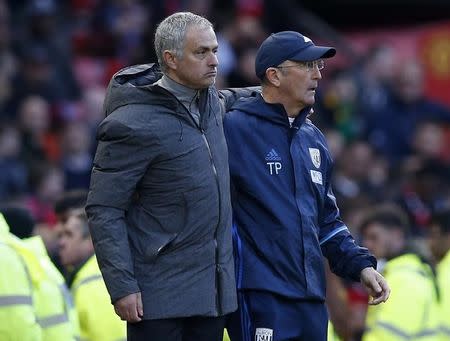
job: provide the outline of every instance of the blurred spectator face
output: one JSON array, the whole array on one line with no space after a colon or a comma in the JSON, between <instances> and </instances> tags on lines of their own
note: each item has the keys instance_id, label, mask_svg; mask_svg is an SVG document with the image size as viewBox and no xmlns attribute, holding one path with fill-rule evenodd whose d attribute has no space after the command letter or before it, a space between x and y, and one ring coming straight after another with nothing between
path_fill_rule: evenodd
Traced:
<instances>
[{"instance_id":1,"label":"blurred spectator face","mask_svg":"<svg viewBox=\"0 0 450 341\"><path fill-rule=\"evenodd\" d=\"M257 49L253 48L247 48L241 55L238 61L238 66L239 72L244 79L250 84L259 84L260 82L259 78L256 75L254 71L255 60Z\"/></svg>"},{"instance_id":2,"label":"blurred spectator face","mask_svg":"<svg viewBox=\"0 0 450 341\"><path fill-rule=\"evenodd\" d=\"M338 131L334 130L327 130L325 134L328 144L329 149L332 156L335 160L340 158L344 149L344 137Z\"/></svg>"},{"instance_id":3,"label":"blurred spectator face","mask_svg":"<svg viewBox=\"0 0 450 341\"><path fill-rule=\"evenodd\" d=\"M146 22L148 21L148 17L147 13L144 8L141 7L139 1L133 0L116 0L115 2L119 9L120 10L119 15L114 23L113 29L117 34L121 35L126 36L132 33L138 33L142 31L145 27Z\"/></svg>"},{"instance_id":4,"label":"blurred spectator face","mask_svg":"<svg viewBox=\"0 0 450 341\"><path fill-rule=\"evenodd\" d=\"M377 79L383 81L387 81L392 79L393 72L395 65L395 55L392 46L388 45L381 45L374 48L376 49L373 53L372 57L369 61L367 66L369 70L369 74L373 75Z\"/></svg>"},{"instance_id":5,"label":"blurred spectator face","mask_svg":"<svg viewBox=\"0 0 450 341\"><path fill-rule=\"evenodd\" d=\"M395 89L402 100L406 103L410 103L414 102L422 97L424 92L423 75L423 71L422 67L418 62L414 61L404 61L397 65L397 72L395 82Z\"/></svg>"},{"instance_id":6,"label":"blurred spectator face","mask_svg":"<svg viewBox=\"0 0 450 341\"><path fill-rule=\"evenodd\" d=\"M30 133L34 135L39 135L45 133L49 129L50 123L50 117L49 106L47 102L42 98L37 96L32 96L25 99L22 103L19 109L19 113L21 122L21 126L23 130Z\"/></svg>"},{"instance_id":7,"label":"blurred spectator face","mask_svg":"<svg viewBox=\"0 0 450 341\"><path fill-rule=\"evenodd\" d=\"M22 66L21 73L26 81L32 85L36 84L45 83L49 81L52 77L53 68L50 62L50 57L48 49L44 46L37 44L32 44L34 45L24 47L24 51L22 53Z\"/></svg>"},{"instance_id":8,"label":"blurred spectator face","mask_svg":"<svg viewBox=\"0 0 450 341\"><path fill-rule=\"evenodd\" d=\"M11 126L5 126L0 129L0 158L11 158L18 157L21 148L20 141L20 135L18 131L15 127Z\"/></svg>"},{"instance_id":9,"label":"blurred spectator face","mask_svg":"<svg viewBox=\"0 0 450 341\"><path fill-rule=\"evenodd\" d=\"M103 120L105 116L103 110L103 104L106 93L106 89L102 87L93 87L86 89L83 94L84 118L87 121L92 125L96 125Z\"/></svg>"},{"instance_id":10,"label":"blurred spectator face","mask_svg":"<svg viewBox=\"0 0 450 341\"><path fill-rule=\"evenodd\" d=\"M55 167L50 167L46 173L43 176L37 187L37 194L40 199L50 203L54 203L62 194L64 190L64 176L62 172L59 168Z\"/></svg>"},{"instance_id":11,"label":"blurred spectator face","mask_svg":"<svg viewBox=\"0 0 450 341\"><path fill-rule=\"evenodd\" d=\"M382 225L378 223L370 223L362 232L362 241L363 245L369 249L369 251L373 253L376 258L385 259L390 258L398 252L401 251L400 243L403 243L404 238L402 232L396 229L387 229Z\"/></svg>"},{"instance_id":12,"label":"blurred spectator face","mask_svg":"<svg viewBox=\"0 0 450 341\"><path fill-rule=\"evenodd\" d=\"M338 101L346 103L352 103L356 100L357 94L358 89L354 79L350 74L341 74L334 79L330 85L331 90Z\"/></svg>"},{"instance_id":13,"label":"blurred spectator face","mask_svg":"<svg viewBox=\"0 0 450 341\"><path fill-rule=\"evenodd\" d=\"M64 131L63 140L63 144L64 152L68 154L77 154L89 151L91 143L91 136L89 131L86 125L80 122L72 122L67 124Z\"/></svg>"},{"instance_id":14,"label":"blurred spectator face","mask_svg":"<svg viewBox=\"0 0 450 341\"><path fill-rule=\"evenodd\" d=\"M413 146L415 151L422 156L429 158L439 158L444 150L445 146L444 130L443 130L442 126L437 123L431 122L424 122L418 125L413 139Z\"/></svg>"},{"instance_id":15,"label":"blurred spectator face","mask_svg":"<svg viewBox=\"0 0 450 341\"><path fill-rule=\"evenodd\" d=\"M86 226L82 225L86 223L76 216L72 214L69 217L66 223L61 225L58 237L59 254L61 263L65 267L75 266L89 257L93 252L93 247L90 235L85 233Z\"/></svg>"},{"instance_id":16,"label":"blurred spectator face","mask_svg":"<svg viewBox=\"0 0 450 341\"><path fill-rule=\"evenodd\" d=\"M363 180L367 178L373 159L373 153L371 148L369 144L365 142L360 141L351 144L347 149L347 150L344 154L344 160L341 165L347 175L357 181Z\"/></svg>"},{"instance_id":17,"label":"blurred spectator face","mask_svg":"<svg viewBox=\"0 0 450 341\"><path fill-rule=\"evenodd\" d=\"M252 16L240 16L235 20L233 30L233 39L232 44L237 48L244 48L250 45L259 46L267 35L262 26L260 21L256 18ZM252 70L254 70L254 65L252 65Z\"/></svg>"}]
</instances>

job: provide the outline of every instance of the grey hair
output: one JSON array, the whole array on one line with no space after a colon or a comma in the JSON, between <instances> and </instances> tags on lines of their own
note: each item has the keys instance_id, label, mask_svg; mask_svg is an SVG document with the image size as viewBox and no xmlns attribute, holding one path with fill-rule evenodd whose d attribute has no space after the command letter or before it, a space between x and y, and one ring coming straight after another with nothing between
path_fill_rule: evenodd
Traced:
<instances>
[{"instance_id":1,"label":"grey hair","mask_svg":"<svg viewBox=\"0 0 450 341\"><path fill-rule=\"evenodd\" d=\"M164 61L163 54L166 49L174 53L177 57L181 58L183 53L184 43L185 38L188 28L195 26L201 28L213 28L212 24L208 19L190 12L177 12L164 19L158 26L155 33L154 45L157 58L162 71L164 72L167 70L167 66Z\"/></svg>"}]
</instances>

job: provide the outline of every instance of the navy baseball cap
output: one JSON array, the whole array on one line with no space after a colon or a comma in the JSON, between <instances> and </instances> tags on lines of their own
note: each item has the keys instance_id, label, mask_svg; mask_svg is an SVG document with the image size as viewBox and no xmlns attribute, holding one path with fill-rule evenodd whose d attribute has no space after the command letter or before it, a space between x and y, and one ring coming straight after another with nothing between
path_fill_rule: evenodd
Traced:
<instances>
[{"instance_id":1,"label":"navy baseball cap","mask_svg":"<svg viewBox=\"0 0 450 341\"><path fill-rule=\"evenodd\" d=\"M281 32L271 34L261 45L257 53L255 60L255 71L257 76L262 80L265 75L265 71L270 67L276 67L286 60L301 61L311 61L323 58L328 58L332 57L337 53L334 47L317 46L307 37L295 31L283 31Z\"/></svg>"}]
</instances>

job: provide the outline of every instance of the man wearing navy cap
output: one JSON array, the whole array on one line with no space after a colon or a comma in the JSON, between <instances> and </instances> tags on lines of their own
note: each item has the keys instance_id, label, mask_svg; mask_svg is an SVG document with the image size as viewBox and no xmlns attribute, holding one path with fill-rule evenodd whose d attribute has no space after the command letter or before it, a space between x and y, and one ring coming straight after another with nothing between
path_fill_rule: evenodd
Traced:
<instances>
[{"instance_id":1,"label":"man wearing navy cap","mask_svg":"<svg viewBox=\"0 0 450 341\"><path fill-rule=\"evenodd\" d=\"M384 278L375 270L376 260L366 249L358 246L341 218L331 187L332 160L324 136L307 117L312 109L325 58L333 57L337 51L333 48L317 46L308 38L296 32L286 31L270 35L260 46L255 62L255 72L261 80L262 93L258 96L239 100L225 118L224 127L228 145L233 197L235 256L239 297L239 310L232 318L228 330L232 341L280 341L285 340L322 341L327 339L327 313L325 305L325 278L323 256L327 258L333 272L342 277L363 283L371 296L371 304L383 303L388 298L390 290Z\"/></svg>"}]
</instances>

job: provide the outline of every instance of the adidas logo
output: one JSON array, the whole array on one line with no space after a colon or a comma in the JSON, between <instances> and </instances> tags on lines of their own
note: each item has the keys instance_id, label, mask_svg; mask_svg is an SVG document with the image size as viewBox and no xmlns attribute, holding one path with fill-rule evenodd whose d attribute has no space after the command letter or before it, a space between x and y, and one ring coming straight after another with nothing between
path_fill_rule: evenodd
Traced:
<instances>
[{"instance_id":1,"label":"adidas logo","mask_svg":"<svg viewBox=\"0 0 450 341\"><path fill-rule=\"evenodd\" d=\"M278 154L274 149L270 149L272 150L266 155L265 160L268 161L281 161L281 157Z\"/></svg>"}]
</instances>

